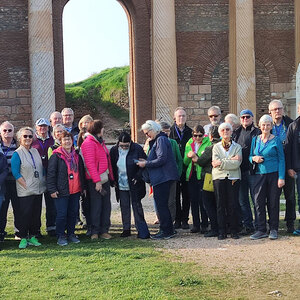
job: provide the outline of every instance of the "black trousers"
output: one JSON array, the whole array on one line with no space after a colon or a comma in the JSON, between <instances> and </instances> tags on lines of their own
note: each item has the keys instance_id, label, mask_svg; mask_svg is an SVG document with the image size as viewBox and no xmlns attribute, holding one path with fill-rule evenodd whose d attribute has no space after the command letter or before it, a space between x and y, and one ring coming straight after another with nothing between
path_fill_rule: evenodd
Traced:
<instances>
[{"instance_id":1,"label":"black trousers","mask_svg":"<svg viewBox=\"0 0 300 300\"><path fill-rule=\"evenodd\" d=\"M219 233L222 234L226 234L227 221L229 224L230 231L233 235L238 232L239 212L239 192L240 180L233 181L227 178L223 179L218 179L213 181L216 199L217 205L217 214Z\"/></svg>"},{"instance_id":2,"label":"black trousers","mask_svg":"<svg viewBox=\"0 0 300 300\"><path fill-rule=\"evenodd\" d=\"M176 214L175 221L178 222L187 222L189 218L190 202L188 188L188 183L185 179L180 179L182 180L177 183L176 194ZM182 196L182 204L181 201L181 194Z\"/></svg>"},{"instance_id":3,"label":"black trousers","mask_svg":"<svg viewBox=\"0 0 300 300\"><path fill-rule=\"evenodd\" d=\"M20 215L19 200L17 196L16 186L16 182L14 181L6 181L5 184L6 191L5 192L5 198L0 211L0 233L4 233L6 227L7 221L7 214L9 206L10 200L12 205L14 218L14 223L15 231L19 230L20 224Z\"/></svg>"},{"instance_id":4,"label":"black trousers","mask_svg":"<svg viewBox=\"0 0 300 300\"><path fill-rule=\"evenodd\" d=\"M20 212L20 223L19 234L21 238L26 238L29 236L33 236L37 235L40 230L41 224L41 220L40 215L41 217L42 203L42 195L30 195L32 196L20 197L19 196Z\"/></svg>"},{"instance_id":5,"label":"black trousers","mask_svg":"<svg viewBox=\"0 0 300 300\"><path fill-rule=\"evenodd\" d=\"M285 178L285 184L283 188L284 195L286 200L286 206L285 219L287 226L293 226L296 218L296 208L295 189L295 179L289 176L287 172L286 171Z\"/></svg>"},{"instance_id":6,"label":"black trousers","mask_svg":"<svg viewBox=\"0 0 300 300\"><path fill-rule=\"evenodd\" d=\"M267 206L269 218L269 224L270 230L278 230L279 222L279 215L280 199L281 189L278 188L278 172L272 172L274 173L262 174L258 174L254 175L254 194L255 204L257 212L258 224L258 230L263 232L267 232L266 211L266 206Z\"/></svg>"},{"instance_id":7,"label":"black trousers","mask_svg":"<svg viewBox=\"0 0 300 300\"><path fill-rule=\"evenodd\" d=\"M210 192L202 190L202 198L204 207L210 220L211 226L211 230L217 232L218 232L218 226L217 213L217 209L216 200L214 192Z\"/></svg>"}]
</instances>

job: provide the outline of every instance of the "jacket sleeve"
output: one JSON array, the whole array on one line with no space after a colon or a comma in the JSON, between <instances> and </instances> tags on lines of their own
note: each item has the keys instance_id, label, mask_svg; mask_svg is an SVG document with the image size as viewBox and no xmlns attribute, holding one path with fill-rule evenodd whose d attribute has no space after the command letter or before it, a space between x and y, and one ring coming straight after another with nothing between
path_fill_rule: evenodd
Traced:
<instances>
[{"instance_id":1,"label":"jacket sleeve","mask_svg":"<svg viewBox=\"0 0 300 300\"><path fill-rule=\"evenodd\" d=\"M8 165L6 157L5 158L4 154L0 153L0 171L1 169L0 178L0 187L3 184L8 174Z\"/></svg>"},{"instance_id":2,"label":"jacket sleeve","mask_svg":"<svg viewBox=\"0 0 300 300\"><path fill-rule=\"evenodd\" d=\"M187 141L185 148L184 156L183 161L184 165L187 166L190 164L192 160L190 159L192 158L188 158L187 155L191 150L192 152L192 148L191 146Z\"/></svg>"},{"instance_id":3,"label":"jacket sleeve","mask_svg":"<svg viewBox=\"0 0 300 300\"><path fill-rule=\"evenodd\" d=\"M180 151L179 147L177 143L175 144L174 142L175 153L175 157L178 170L179 176L181 176L183 169L183 161Z\"/></svg>"},{"instance_id":4,"label":"jacket sleeve","mask_svg":"<svg viewBox=\"0 0 300 300\"><path fill-rule=\"evenodd\" d=\"M22 177L21 173L20 172L21 162L19 154L16 152L14 152L11 159L11 167L12 173L16 180L17 180Z\"/></svg>"},{"instance_id":5,"label":"jacket sleeve","mask_svg":"<svg viewBox=\"0 0 300 300\"><path fill-rule=\"evenodd\" d=\"M50 194L54 193L54 192L58 191L57 185L58 167L58 158L57 154L52 154L50 158L48 163L47 182L47 189Z\"/></svg>"},{"instance_id":6,"label":"jacket sleeve","mask_svg":"<svg viewBox=\"0 0 300 300\"><path fill-rule=\"evenodd\" d=\"M279 138L276 138L277 147L278 155L278 160L279 160L278 165L279 167L278 166L279 179L285 179L285 159L284 155L283 146Z\"/></svg>"},{"instance_id":7,"label":"jacket sleeve","mask_svg":"<svg viewBox=\"0 0 300 300\"><path fill-rule=\"evenodd\" d=\"M220 160L222 161L221 162L220 169L225 170L236 170L240 167L242 160L232 160L229 158L224 158ZM235 154L232 156L239 155L241 158L242 156L242 151L241 147L237 144L238 145L238 149L236 149Z\"/></svg>"},{"instance_id":8,"label":"jacket sleeve","mask_svg":"<svg viewBox=\"0 0 300 300\"><path fill-rule=\"evenodd\" d=\"M212 161L212 148L213 147L210 146L206 147L204 151L200 157L198 157L197 164L202 167L206 166L206 165Z\"/></svg>"},{"instance_id":9,"label":"jacket sleeve","mask_svg":"<svg viewBox=\"0 0 300 300\"><path fill-rule=\"evenodd\" d=\"M79 162L79 171L81 187L82 191L87 189L87 187L85 175L85 170L83 160L80 154L78 154Z\"/></svg>"},{"instance_id":10,"label":"jacket sleeve","mask_svg":"<svg viewBox=\"0 0 300 300\"><path fill-rule=\"evenodd\" d=\"M253 163L253 159L252 161L253 156L255 156L254 152L255 148L255 142L257 138L257 136L255 136L252 138L251 147L249 158L250 163Z\"/></svg>"},{"instance_id":11,"label":"jacket sleeve","mask_svg":"<svg viewBox=\"0 0 300 300\"><path fill-rule=\"evenodd\" d=\"M286 167L287 170L292 169L292 160L293 138L294 138L293 133L293 122L288 128L286 139L285 149L285 153Z\"/></svg>"},{"instance_id":12,"label":"jacket sleeve","mask_svg":"<svg viewBox=\"0 0 300 300\"><path fill-rule=\"evenodd\" d=\"M86 166L87 171L89 174L94 183L101 181L97 170L97 166L95 162L95 147L96 147L95 143L88 142L82 144L81 147L82 152Z\"/></svg>"},{"instance_id":13,"label":"jacket sleeve","mask_svg":"<svg viewBox=\"0 0 300 300\"><path fill-rule=\"evenodd\" d=\"M156 158L152 160L148 161L147 160L146 167L148 167L153 168L162 166L163 165L164 165L168 158L167 155L168 155L167 150L167 146L166 142L171 143L166 139L168 138L159 137L156 141L156 147L155 152L156 150Z\"/></svg>"}]
</instances>

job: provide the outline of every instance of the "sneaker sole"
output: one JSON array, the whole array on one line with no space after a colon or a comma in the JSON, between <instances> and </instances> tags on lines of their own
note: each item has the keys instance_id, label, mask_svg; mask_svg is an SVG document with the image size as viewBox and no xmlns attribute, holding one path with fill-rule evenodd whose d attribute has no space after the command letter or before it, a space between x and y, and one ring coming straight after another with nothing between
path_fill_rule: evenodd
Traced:
<instances>
[{"instance_id":1,"label":"sneaker sole","mask_svg":"<svg viewBox=\"0 0 300 300\"><path fill-rule=\"evenodd\" d=\"M80 243L80 240L76 241L68 241L71 243L76 244Z\"/></svg>"},{"instance_id":2,"label":"sneaker sole","mask_svg":"<svg viewBox=\"0 0 300 300\"><path fill-rule=\"evenodd\" d=\"M269 236L267 235L262 235L264 236L256 237L251 237L250 235L250 239L253 240L257 240L261 239L266 238Z\"/></svg>"},{"instance_id":3,"label":"sneaker sole","mask_svg":"<svg viewBox=\"0 0 300 300\"><path fill-rule=\"evenodd\" d=\"M69 244L67 243L61 244L57 243L59 246L67 246Z\"/></svg>"},{"instance_id":4,"label":"sneaker sole","mask_svg":"<svg viewBox=\"0 0 300 300\"><path fill-rule=\"evenodd\" d=\"M36 246L37 247L42 245L40 244L35 244L28 242L28 245L31 246Z\"/></svg>"}]
</instances>

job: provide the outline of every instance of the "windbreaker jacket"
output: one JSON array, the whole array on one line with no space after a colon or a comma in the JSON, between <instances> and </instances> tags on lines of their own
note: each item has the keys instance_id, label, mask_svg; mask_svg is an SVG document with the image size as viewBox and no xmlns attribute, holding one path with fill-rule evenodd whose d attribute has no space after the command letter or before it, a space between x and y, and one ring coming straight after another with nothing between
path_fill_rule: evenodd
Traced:
<instances>
[{"instance_id":1,"label":"windbreaker jacket","mask_svg":"<svg viewBox=\"0 0 300 300\"><path fill-rule=\"evenodd\" d=\"M104 142L101 143L92 135L89 133L81 146L81 151L83 156L86 169L86 178L93 181L95 183L101 181L100 175L104 173L108 170L109 172L109 180L114 181L113 173L110 159L109 152Z\"/></svg>"},{"instance_id":2,"label":"windbreaker jacket","mask_svg":"<svg viewBox=\"0 0 300 300\"><path fill-rule=\"evenodd\" d=\"M191 139L187 142L185 149L184 162L185 166L187 166L186 175L186 182L187 180L188 182L192 175L193 167L197 168L196 169L197 179L200 180L201 180L201 174L202 168L200 165L192 163L192 159L187 157L187 154L191 151L195 152L195 143L193 138L189 138ZM204 151L206 147L210 145L211 143L208 137L204 137L200 146L196 154L199 156L201 156L202 152Z\"/></svg>"}]
</instances>

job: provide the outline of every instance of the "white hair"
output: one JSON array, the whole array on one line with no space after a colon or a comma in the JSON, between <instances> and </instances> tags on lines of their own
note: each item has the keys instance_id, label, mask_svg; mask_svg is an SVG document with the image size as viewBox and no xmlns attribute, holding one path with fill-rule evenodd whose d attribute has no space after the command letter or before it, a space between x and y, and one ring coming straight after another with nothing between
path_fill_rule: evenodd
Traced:
<instances>
[{"instance_id":1,"label":"white hair","mask_svg":"<svg viewBox=\"0 0 300 300\"><path fill-rule=\"evenodd\" d=\"M13 124L8 121L3 121L5 122L1 123L0 128L0 130L2 130L2 126L6 125L10 125L13 129L14 132L14 128Z\"/></svg>"},{"instance_id":2,"label":"white hair","mask_svg":"<svg viewBox=\"0 0 300 300\"><path fill-rule=\"evenodd\" d=\"M281 106L282 108L283 106L283 105L281 101L276 99L274 100L272 100L269 104L268 109L269 107L269 111L271 111L271 107L273 104L277 104Z\"/></svg>"},{"instance_id":3,"label":"white hair","mask_svg":"<svg viewBox=\"0 0 300 300\"><path fill-rule=\"evenodd\" d=\"M227 114L224 119L225 122L228 123L229 123L228 120L229 120L235 125L241 124L240 123L239 119L235 114L231 113L229 114Z\"/></svg>"},{"instance_id":4,"label":"white hair","mask_svg":"<svg viewBox=\"0 0 300 300\"><path fill-rule=\"evenodd\" d=\"M56 124L53 128L52 134L53 138L55 138L55 134L56 130L60 128L61 128L64 132L65 128L62 124Z\"/></svg>"},{"instance_id":5,"label":"white hair","mask_svg":"<svg viewBox=\"0 0 300 300\"><path fill-rule=\"evenodd\" d=\"M73 116L74 114L74 110L73 112L72 108L64 108L61 113L62 115L66 112L70 112Z\"/></svg>"},{"instance_id":6,"label":"white hair","mask_svg":"<svg viewBox=\"0 0 300 300\"><path fill-rule=\"evenodd\" d=\"M209 112L212 111L216 111L220 116L221 114L221 110L219 106L213 106L208 109L208 114L209 116Z\"/></svg>"},{"instance_id":7,"label":"white hair","mask_svg":"<svg viewBox=\"0 0 300 300\"><path fill-rule=\"evenodd\" d=\"M258 123L259 127L260 127L262 123L271 123L272 125L273 121L273 120L271 116L267 114L266 114L262 116L259 121L259 125Z\"/></svg>"},{"instance_id":8,"label":"white hair","mask_svg":"<svg viewBox=\"0 0 300 300\"><path fill-rule=\"evenodd\" d=\"M155 132L155 133L159 133L161 130L161 125L152 120L148 120L142 125L141 130L151 130Z\"/></svg>"},{"instance_id":9,"label":"white hair","mask_svg":"<svg viewBox=\"0 0 300 300\"><path fill-rule=\"evenodd\" d=\"M225 122L221 124L218 129L219 135L221 133L222 129L229 128L232 132L233 130L233 129L230 123L227 123Z\"/></svg>"}]
</instances>

